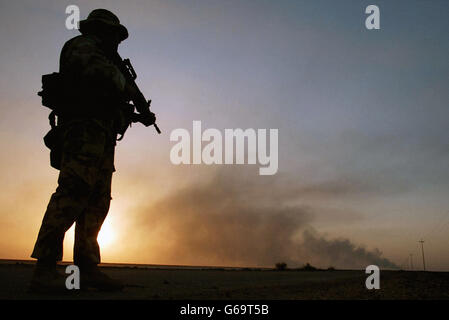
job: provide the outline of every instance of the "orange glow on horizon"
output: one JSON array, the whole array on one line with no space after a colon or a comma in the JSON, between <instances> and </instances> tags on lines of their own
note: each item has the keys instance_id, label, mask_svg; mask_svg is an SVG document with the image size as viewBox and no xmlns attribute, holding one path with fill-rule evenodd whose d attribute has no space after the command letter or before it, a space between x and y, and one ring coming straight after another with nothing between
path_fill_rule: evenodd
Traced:
<instances>
[{"instance_id":1,"label":"orange glow on horizon","mask_svg":"<svg viewBox=\"0 0 449 320\"><path fill-rule=\"evenodd\" d=\"M110 222L110 220L106 219L101 229L97 238L97 240L100 246L100 248L107 248L111 246L115 242L116 238L116 233L113 227Z\"/></svg>"}]
</instances>

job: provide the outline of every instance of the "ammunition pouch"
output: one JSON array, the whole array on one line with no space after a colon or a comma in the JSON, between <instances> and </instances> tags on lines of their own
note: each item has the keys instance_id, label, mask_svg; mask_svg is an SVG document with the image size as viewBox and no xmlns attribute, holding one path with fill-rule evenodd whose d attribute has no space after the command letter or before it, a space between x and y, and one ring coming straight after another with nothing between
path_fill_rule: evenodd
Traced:
<instances>
[{"instance_id":1,"label":"ammunition pouch","mask_svg":"<svg viewBox=\"0 0 449 320\"><path fill-rule=\"evenodd\" d=\"M38 94L42 99L42 105L54 111L57 111L58 107L62 105L63 98L64 92L64 87L63 78L61 74L56 72L52 72L54 73L43 75L42 78L42 91L38 92Z\"/></svg>"},{"instance_id":2,"label":"ammunition pouch","mask_svg":"<svg viewBox=\"0 0 449 320\"><path fill-rule=\"evenodd\" d=\"M44 140L45 145L50 149L50 163L52 167L60 171L62 156L62 145L60 137L60 130L58 127L54 127L56 128L53 128L45 135Z\"/></svg>"},{"instance_id":3,"label":"ammunition pouch","mask_svg":"<svg viewBox=\"0 0 449 320\"><path fill-rule=\"evenodd\" d=\"M45 144L50 150L50 163L53 168L60 170L62 157L62 143L63 145L62 136L62 131L61 127L56 125L55 116L54 112L51 112L49 116L50 123L51 127L50 131L45 135L43 139Z\"/></svg>"}]
</instances>

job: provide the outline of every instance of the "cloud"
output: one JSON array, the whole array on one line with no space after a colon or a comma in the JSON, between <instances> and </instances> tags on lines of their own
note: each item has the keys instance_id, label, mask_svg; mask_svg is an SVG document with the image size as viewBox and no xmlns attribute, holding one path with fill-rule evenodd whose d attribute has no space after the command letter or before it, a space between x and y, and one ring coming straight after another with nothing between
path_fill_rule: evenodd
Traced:
<instances>
[{"instance_id":1,"label":"cloud","mask_svg":"<svg viewBox=\"0 0 449 320\"><path fill-rule=\"evenodd\" d=\"M307 206L282 204L283 193L289 195L291 186L273 182L277 179L260 179L256 183L247 177L230 175L220 171L215 177L206 183L191 184L167 196L149 208L141 208L140 215L144 217L137 223L151 239L161 239L159 244L154 246L154 256L165 263L204 265L248 266L271 266L280 261L285 261L291 266L300 266L307 262L323 267L331 266L343 268L363 268L370 264L376 264L381 267L394 267L393 263L381 256L381 252L377 250L371 251L358 247L348 239L327 240L316 233L311 225L314 219L315 209Z\"/></svg>"}]
</instances>

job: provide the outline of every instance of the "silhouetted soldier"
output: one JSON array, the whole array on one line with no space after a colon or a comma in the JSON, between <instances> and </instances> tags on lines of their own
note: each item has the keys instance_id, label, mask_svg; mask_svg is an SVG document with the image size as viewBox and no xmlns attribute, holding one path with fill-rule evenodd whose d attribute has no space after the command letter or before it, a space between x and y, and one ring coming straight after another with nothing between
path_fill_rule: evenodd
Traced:
<instances>
[{"instance_id":1,"label":"silhouetted soldier","mask_svg":"<svg viewBox=\"0 0 449 320\"><path fill-rule=\"evenodd\" d=\"M64 81L64 103L57 106L58 124L58 137L61 149L58 165L60 172L56 192L52 195L45 214L33 252L31 256L38 259L35 271L30 286L32 290L50 290L64 287L64 277L56 272L56 262L62 259L64 234L75 223L74 263L80 268L81 287L92 287L102 290L116 290L124 287L121 283L108 277L97 266L100 262L100 253L97 236L108 212L111 198L111 178L114 171L114 151L116 143L117 133L123 131L123 126L128 126L129 122L120 106L122 102L132 100L140 113L145 117L147 126L155 123L155 116L144 106L148 106L142 95L138 95L135 87L131 85L116 62L118 44L129 36L127 30L113 13L104 9L96 9L90 13L87 19L79 22L81 35L66 42L60 55L60 74Z\"/></svg>"}]
</instances>

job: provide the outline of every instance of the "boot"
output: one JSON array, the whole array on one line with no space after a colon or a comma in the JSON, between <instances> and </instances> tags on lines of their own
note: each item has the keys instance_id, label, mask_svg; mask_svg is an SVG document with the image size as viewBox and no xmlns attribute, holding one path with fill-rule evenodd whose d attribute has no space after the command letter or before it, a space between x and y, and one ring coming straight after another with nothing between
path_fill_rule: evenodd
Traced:
<instances>
[{"instance_id":1,"label":"boot","mask_svg":"<svg viewBox=\"0 0 449 320\"><path fill-rule=\"evenodd\" d=\"M63 292L67 290L65 284L65 276L57 272L56 267L56 261L48 261L38 260L35 267L32 278L30 282L29 291L35 293L48 293Z\"/></svg>"},{"instance_id":2,"label":"boot","mask_svg":"<svg viewBox=\"0 0 449 320\"><path fill-rule=\"evenodd\" d=\"M80 266L81 287L85 289L89 288L93 288L102 291L120 291L125 287L119 280L113 279L101 271L97 265L89 265L87 266Z\"/></svg>"}]
</instances>

